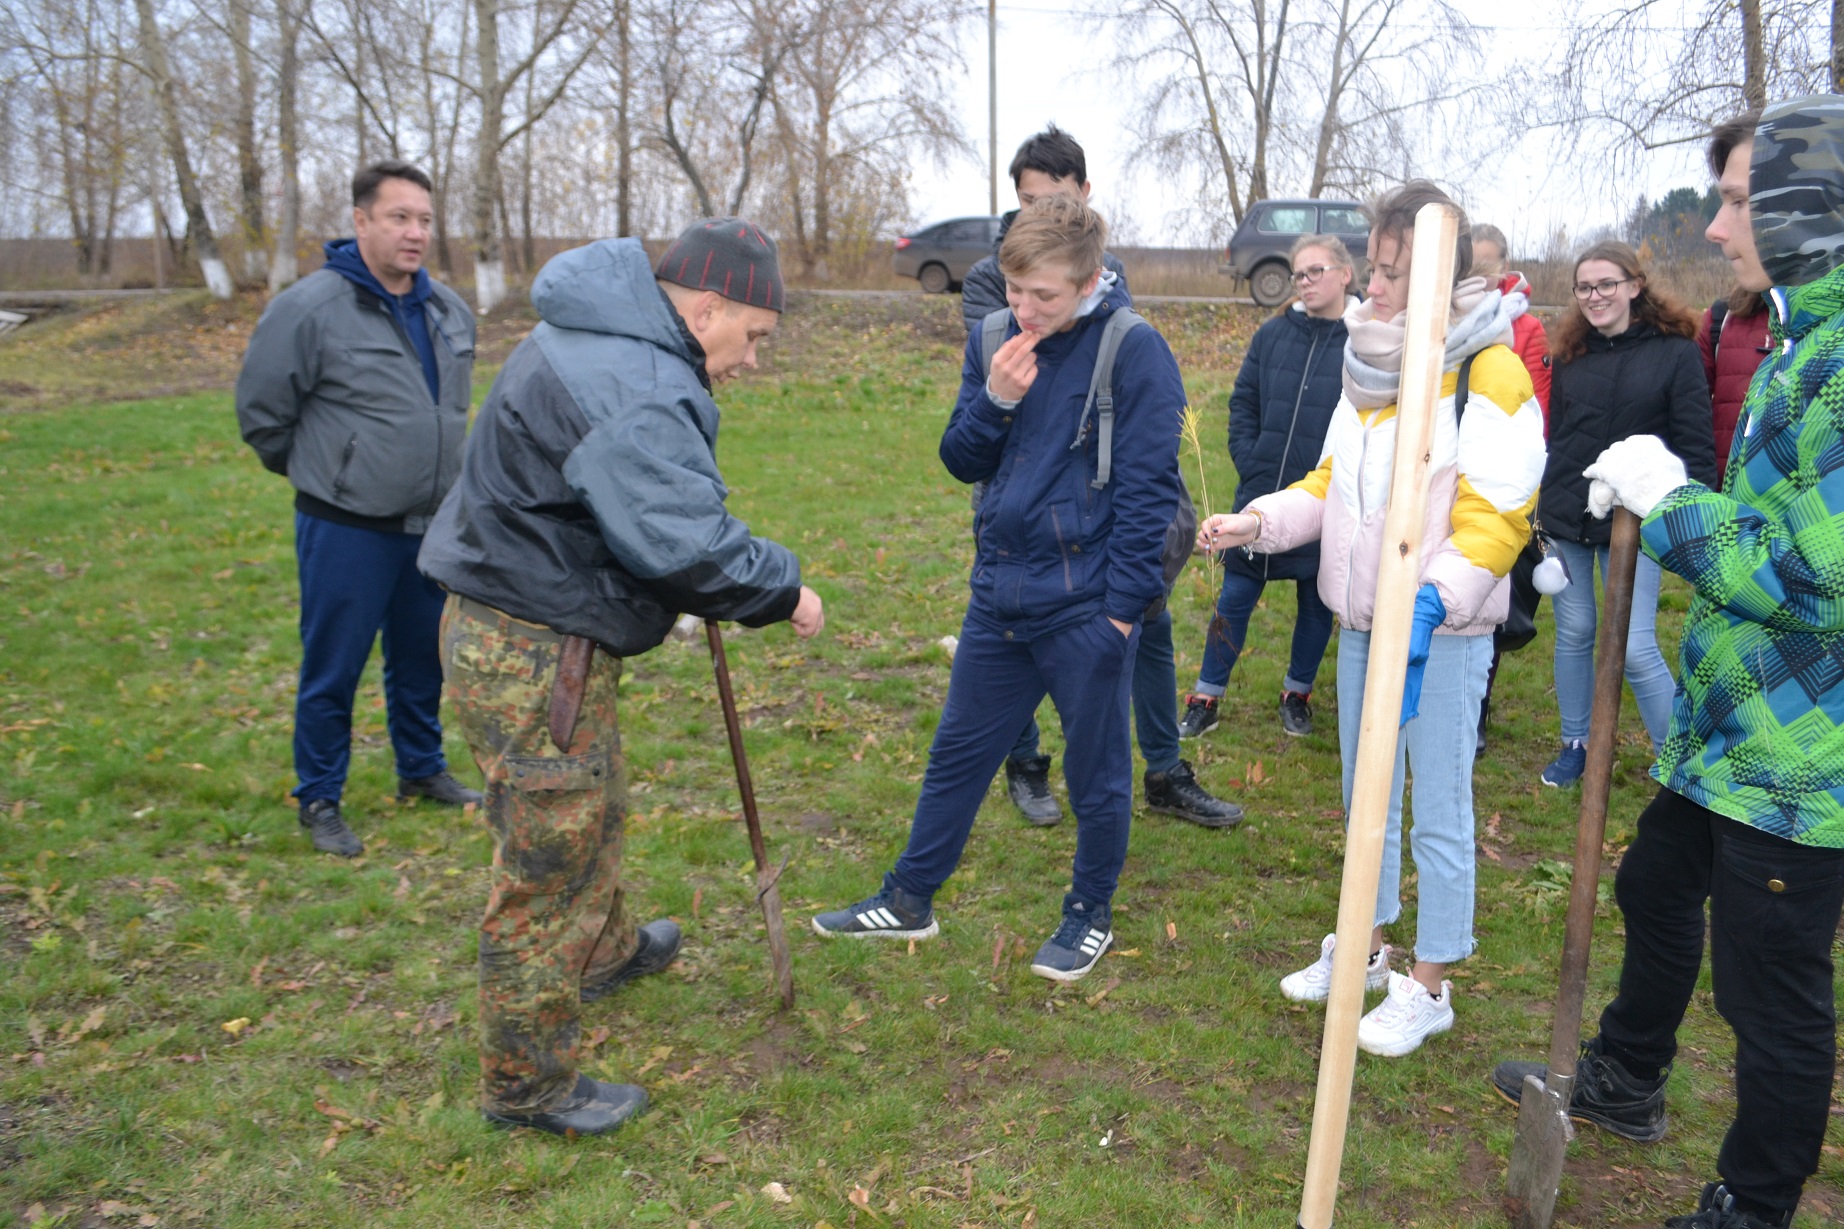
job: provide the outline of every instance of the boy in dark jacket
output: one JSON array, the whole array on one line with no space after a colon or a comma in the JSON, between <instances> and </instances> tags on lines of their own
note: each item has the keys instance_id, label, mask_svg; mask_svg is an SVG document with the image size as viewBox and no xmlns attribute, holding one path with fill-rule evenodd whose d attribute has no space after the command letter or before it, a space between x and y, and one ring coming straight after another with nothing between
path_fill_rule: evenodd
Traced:
<instances>
[{"instance_id":1,"label":"boy in dark jacket","mask_svg":"<svg viewBox=\"0 0 1844 1229\"><path fill-rule=\"evenodd\" d=\"M585 1135L613 1131L645 1107L641 1088L595 1081L577 1069L580 1006L669 965L680 947L680 929L668 918L635 928L619 881L626 784L615 710L621 662L658 646L680 612L759 626L787 619L804 638L824 625L821 599L800 583L799 562L785 546L756 536L728 512L715 454L718 417L712 386L754 366L757 343L774 329L785 302L774 245L753 223L727 217L695 223L652 268L638 239L606 240L558 255L537 276L531 295L542 321L508 358L482 408L457 481L427 534L418 564L450 593L441 632L444 670L459 722L487 781L486 818L496 838L491 889L479 936L480 1051L483 1113L494 1124Z\"/></svg>"},{"instance_id":2,"label":"boy in dark jacket","mask_svg":"<svg viewBox=\"0 0 1844 1229\"><path fill-rule=\"evenodd\" d=\"M1136 652L1132 690L1133 724L1146 765L1144 785L1148 808L1209 828L1232 827L1243 820L1242 808L1208 793L1197 780L1191 764L1181 758L1175 659L1170 612L1163 607L1144 623ZM1083 148L1070 135L1053 125L1021 143L1009 168L1021 210L1042 199L1061 194L1087 202L1091 191ZM1008 797L1028 821L1041 826L1061 822L1062 809L1050 789L1051 757L1041 749L1039 729L1034 714L1026 719L1004 762ZM1020 210L1005 214L994 253L976 264L963 280L963 317L970 335L977 336L987 315L1007 307L1005 278L998 261L999 248ZM1114 254L1103 251L1102 268L1116 277L1116 290L1130 306L1125 269ZM984 484L974 484L975 508L984 493Z\"/></svg>"},{"instance_id":3,"label":"boy in dark jacket","mask_svg":"<svg viewBox=\"0 0 1844 1229\"><path fill-rule=\"evenodd\" d=\"M1000 252L1014 320L985 377L978 335L969 338L959 399L939 447L942 460L956 479L989 484L977 516L970 602L907 846L877 894L848 908L813 918L814 929L828 937L925 939L939 932L931 899L957 865L981 802L1013 738L1047 693L1059 711L1067 744L1065 772L1078 827L1072 886L1063 899L1063 922L1034 958L1033 973L1068 982L1089 973L1111 942L1111 900L1126 853L1131 817L1132 758L1128 732L1129 691L1142 617L1164 594L1161 549L1179 500L1178 442L1185 396L1179 370L1164 340L1149 326L1134 328L1121 341L1113 376L1114 411L1109 481L1098 488L1100 435L1085 404L1104 324L1126 301L1114 278L1101 268L1105 224L1078 199L1055 195L1022 211Z\"/></svg>"}]
</instances>

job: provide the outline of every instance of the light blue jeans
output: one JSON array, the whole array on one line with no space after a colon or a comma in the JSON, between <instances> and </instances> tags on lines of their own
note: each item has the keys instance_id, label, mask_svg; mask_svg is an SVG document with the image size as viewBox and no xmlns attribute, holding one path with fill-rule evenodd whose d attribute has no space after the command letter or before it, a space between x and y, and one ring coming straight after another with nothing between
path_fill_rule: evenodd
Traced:
<instances>
[{"instance_id":1,"label":"light blue jeans","mask_svg":"<svg viewBox=\"0 0 1844 1229\"><path fill-rule=\"evenodd\" d=\"M1563 741L1588 739L1594 686L1595 649L1598 620L1595 576L1597 564L1604 582L1609 548L1555 540L1552 545L1568 568L1572 583L1551 598L1556 622L1554 677ZM1625 675L1655 749L1664 741L1670 720L1675 683L1656 640L1655 623L1661 576L1660 566L1641 551L1637 561L1625 661Z\"/></svg>"},{"instance_id":2,"label":"light blue jeans","mask_svg":"<svg viewBox=\"0 0 1844 1229\"><path fill-rule=\"evenodd\" d=\"M1480 707L1493 654L1491 633L1469 636L1434 634L1416 718L1403 728L1398 739L1374 924L1393 924L1401 915L1402 803L1406 762L1413 765L1413 858L1418 875L1418 909L1415 957L1434 964L1462 960L1474 951L1475 833L1472 780ZM1344 798L1347 815L1351 805L1368 661L1369 633L1340 628L1337 679Z\"/></svg>"}]
</instances>

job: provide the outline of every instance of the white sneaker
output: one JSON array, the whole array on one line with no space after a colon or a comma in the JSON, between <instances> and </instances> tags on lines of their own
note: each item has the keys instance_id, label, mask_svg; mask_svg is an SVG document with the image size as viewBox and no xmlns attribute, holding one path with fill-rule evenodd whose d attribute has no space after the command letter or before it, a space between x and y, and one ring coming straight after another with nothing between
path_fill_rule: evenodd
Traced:
<instances>
[{"instance_id":1,"label":"white sneaker","mask_svg":"<svg viewBox=\"0 0 1844 1229\"><path fill-rule=\"evenodd\" d=\"M1297 1002L1323 1002L1328 998L1336 939L1335 934L1327 934L1323 940L1319 959L1305 968L1281 978L1280 988L1287 999ZM1366 992L1384 989L1389 975L1389 947L1386 943L1378 952L1371 955L1366 968L1365 985Z\"/></svg>"},{"instance_id":2,"label":"white sneaker","mask_svg":"<svg viewBox=\"0 0 1844 1229\"><path fill-rule=\"evenodd\" d=\"M1361 1018L1357 1032L1358 1047L1367 1052L1388 1057L1399 1057L1413 1052L1429 1037L1448 1031L1454 1024L1451 982L1444 982L1438 1000L1418 979L1391 972L1387 996L1381 1004Z\"/></svg>"}]
</instances>

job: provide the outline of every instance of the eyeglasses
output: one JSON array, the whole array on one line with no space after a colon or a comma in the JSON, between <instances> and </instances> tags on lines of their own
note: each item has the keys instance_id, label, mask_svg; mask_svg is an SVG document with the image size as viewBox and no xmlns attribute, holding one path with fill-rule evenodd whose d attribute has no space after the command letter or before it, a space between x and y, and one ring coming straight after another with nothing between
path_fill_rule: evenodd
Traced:
<instances>
[{"instance_id":1,"label":"eyeglasses","mask_svg":"<svg viewBox=\"0 0 1844 1229\"><path fill-rule=\"evenodd\" d=\"M1585 301L1596 297L1605 298L1612 298L1618 287L1637 279L1631 278L1603 280L1595 283L1576 283L1572 288L1574 296L1577 300Z\"/></svg>"},{"instance_id":2,"label":"eyeglasses","mask_svg":"<svg viewBox=\"0 0 1844 1229\"><path fill-rule=\"evenodd\" d=\"M1295 285L1300 286L1316 282L1334 266L1316 265L1295 272L1291 276L1291 280Z\"/></svg>"}]
</instances>

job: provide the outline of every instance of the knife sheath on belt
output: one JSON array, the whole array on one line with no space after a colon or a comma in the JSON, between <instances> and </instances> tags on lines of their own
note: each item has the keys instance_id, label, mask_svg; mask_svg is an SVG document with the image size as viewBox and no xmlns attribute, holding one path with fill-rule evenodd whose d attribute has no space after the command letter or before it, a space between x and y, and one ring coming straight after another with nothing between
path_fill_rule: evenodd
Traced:
<instances>
[{"instance_id":1,"label":"knife sheath on belt","mask_svg":"<svg viewBox=\"0 0 1844 1229\"><path fill-rule=\"evenodd\" d=\"M586 637L570 635L563 637L557 673L551 690L548 715L548 726L551 739L561 754L568 755L584 698L589 669L595 648L594 642Z\"/></svg>"}]
</instances>

